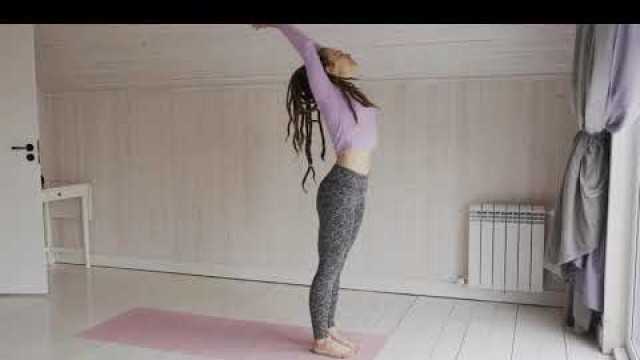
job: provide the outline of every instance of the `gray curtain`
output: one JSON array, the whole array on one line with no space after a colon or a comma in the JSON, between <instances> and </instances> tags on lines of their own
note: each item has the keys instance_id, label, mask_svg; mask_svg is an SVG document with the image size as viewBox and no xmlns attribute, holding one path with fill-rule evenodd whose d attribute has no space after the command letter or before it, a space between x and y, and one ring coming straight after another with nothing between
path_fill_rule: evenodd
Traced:
<instances>
[{"instance_id":1,"label":"gray curtain","mask_svg":"<svg viewBox=\"0 0 640 360\"><path fill-rule=\"evenodd\" d=\"M610 134L637 120L640 115L640 25L619 24L577 25L574 53L573 74L573 107L580 129L574 140L573 149L565 171L561 190L553 213L545 246L545 267L568 281L570 290L569 317L582 330L588 330L593 324L593 315L602 312L608 195Z\"/></svg>"}]
</instances>

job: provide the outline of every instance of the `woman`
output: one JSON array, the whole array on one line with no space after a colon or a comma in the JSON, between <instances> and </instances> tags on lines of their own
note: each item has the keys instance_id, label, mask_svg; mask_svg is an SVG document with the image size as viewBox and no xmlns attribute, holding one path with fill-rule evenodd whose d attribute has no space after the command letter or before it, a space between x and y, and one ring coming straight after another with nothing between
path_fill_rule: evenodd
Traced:
<instances>
[{"instance_id":1,"label":"woman","mask_svg":"<svg viewBox=\"0 0 640 360\"><path fill-rule=\"evenodd\" d=\"M289 114L288 135L293 127L294 135L292 141L296 153L304 146L309 167L302 182L303 189L309 173L315 177L311 155L312 125L317 121L322 138L322 159L325 152L323 122L327 130L337 155L337 162L320 184L317 195L317 209L320 222L318 246L319 264L310 289L309 302L314 339L311 351L319 354L337 358L346 358L359 351L359 346L345 338L335 326L336 307L338 300L340 277L347 255L355 240L362 220L372 153L377 143L376 107L351 81L359 67L349 54L336 49L321 47L292 25L254 25L255 28L273 27L279 29L302 57L305 64L293 73L289 83L287 98L287 109ZM313 113L317 115L316 120L312 118Z\"/></svg>"}]
</instances>

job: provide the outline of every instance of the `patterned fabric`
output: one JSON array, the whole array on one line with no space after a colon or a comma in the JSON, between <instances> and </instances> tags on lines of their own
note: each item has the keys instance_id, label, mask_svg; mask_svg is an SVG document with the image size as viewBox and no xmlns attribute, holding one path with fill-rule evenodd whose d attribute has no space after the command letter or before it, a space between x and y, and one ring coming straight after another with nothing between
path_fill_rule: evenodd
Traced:
<instances>
[{"instance_id":1,"label":"patterned fabric","mask_svg":"<svg viewBox=\"0 0 640 360\"><path fill-rule=\"evenodd\" d=\"M320 184L317 195L317 209L320 223L318 245L319 261L317 270L310 289L309 302L314 338L319 339L327 337L329 328L335 326L335 318L340 282L340 277L348 253L356 239L363 217L368 177L336 164Z\"/></svg>"}]
</instances>

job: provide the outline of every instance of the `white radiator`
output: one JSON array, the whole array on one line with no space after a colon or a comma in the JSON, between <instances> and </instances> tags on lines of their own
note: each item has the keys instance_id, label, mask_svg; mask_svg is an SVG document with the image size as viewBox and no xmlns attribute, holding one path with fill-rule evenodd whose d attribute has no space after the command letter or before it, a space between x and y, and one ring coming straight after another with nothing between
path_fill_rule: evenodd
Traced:
<instances>
[{"instance_id":1,"label":"white radiator","mask_svg":"<svg viewBox=\"0 0 640 360\"><path fill-rule=\"evenodd\" d=\"M469 206L469 242L468 265L468 284L473 286L504 291L516 291L539 292L543 291L543 266L545 223L546 212L543 206L534 206L530 204L515 204L486 203Z\"/></svg>"}]
</instances>

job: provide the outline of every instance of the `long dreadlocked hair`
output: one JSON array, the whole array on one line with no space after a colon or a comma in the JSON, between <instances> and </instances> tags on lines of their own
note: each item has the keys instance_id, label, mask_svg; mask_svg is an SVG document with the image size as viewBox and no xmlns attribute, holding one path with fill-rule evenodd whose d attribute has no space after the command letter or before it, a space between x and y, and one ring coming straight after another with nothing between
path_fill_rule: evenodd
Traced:
<instances>
[{"instance_id":1,"label":"long dreadlocked hair","mask_svg":"<svg viewBox=\"0 0 640 360\"><path fill-rule=\"evenodd\" d=\"M325 137L321 120L321 115L309 84L305 66L300 66L292 75L289 82L287 94L287 109L289 117L286 140L290 137L292 128L293 132L292 144L295 151L298 156L303 148L307 159L308 167L302 181L302 189L307 192L304 186L309 175L312 174L315 183L315 172L311 150L312 142L313 122L319 125L322 144L321 159L324 160L326 151ZM376 107L360 89L352 81L356 78L344 78L327 73L330 81L339 89L347 104L357 124L358 120L352 101L354 100L366 107ZM318 50L323 66L327 66L327 60L323 55L325 48Z\"/></svg>"}]
</instances>

